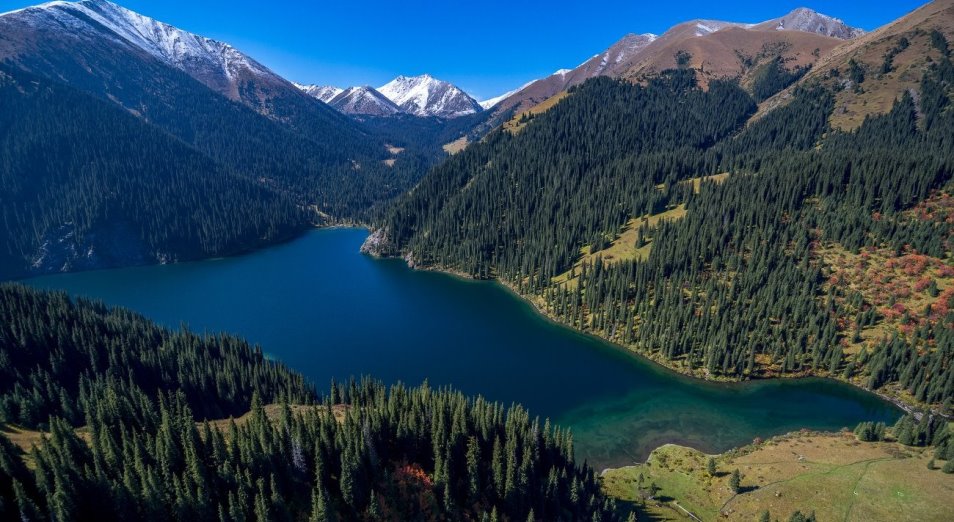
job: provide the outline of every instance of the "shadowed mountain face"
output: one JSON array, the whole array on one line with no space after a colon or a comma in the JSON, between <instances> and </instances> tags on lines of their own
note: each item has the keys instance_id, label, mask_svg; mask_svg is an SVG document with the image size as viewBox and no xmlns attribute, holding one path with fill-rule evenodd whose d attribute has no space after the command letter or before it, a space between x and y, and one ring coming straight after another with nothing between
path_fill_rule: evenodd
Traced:
<instances>
[{"instance_id":1,"label":"shadowed mountain face","mask_svg":"<svg viewBox=\"0 0 954 522\"><path fill-rule=\"evenodd\" d=\"M51 90L49 104L36 103L44 97L10 98L7 116L18 122L37 121L33 128L7 127L0 135L0 146L8 147L0 166L0 198L24 204L5 228L10 235L0 272L15 273L90 268L227 254L286 238L309 223L354 219L411 187L423 171L411 151L391 161L383 140L227 44L191 34L102 0L53 2L0 15L0 60L12 80L6 86L11 94L32 81L64 88ZM148 174L178 172L181 176L167 188L199 207L193 212L146 212L146 208L174 208L170 193L156 190ZM93 156L101 142L129 142L131 146L113 151L104 164L77 161L85 154ZM51 109L73 99L85 109L76 121L58 123ZM79 139L63 144L61 137L75 132L80 127L102 139ZM77 183L85 179L104 183L102 199L86 194L98 185ZM214 190L231 195L231 204L207 196ZM177 147L157 138L156 134L176 143ZM69 244L62 252L50 246ZM251 209L249 217L236 207Z\"/></svg>"}]
</instances>

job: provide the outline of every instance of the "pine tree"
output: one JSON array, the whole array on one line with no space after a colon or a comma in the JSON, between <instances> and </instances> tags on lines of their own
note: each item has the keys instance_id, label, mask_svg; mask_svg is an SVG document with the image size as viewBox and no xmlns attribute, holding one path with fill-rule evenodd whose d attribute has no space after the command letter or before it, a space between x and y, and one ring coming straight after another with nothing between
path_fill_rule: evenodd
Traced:
<instances>
[{"instance_id":1,"label":"pine tree","mask_svg":"<svg viewBox=\"0 0 954 522\"><path fill-rule=\"evenodd\" d=\"M474 503L479 500L481 490L480 479L480 461L481 461L479 444L476 437L470 437L468 441L466 458L467 468L469 502Z\"/></svg>"},{"instance_id":2,"label":"pine tree","mask_svg":"<svg viewBox=\"0 0 954 522\"><path fill-rule=\"evenodd\" d=\"M730 478L729 485L731 491L737 494L741 492L741 479L739 470L735 469L732 473Z\"/></svg>"}]
</instances>

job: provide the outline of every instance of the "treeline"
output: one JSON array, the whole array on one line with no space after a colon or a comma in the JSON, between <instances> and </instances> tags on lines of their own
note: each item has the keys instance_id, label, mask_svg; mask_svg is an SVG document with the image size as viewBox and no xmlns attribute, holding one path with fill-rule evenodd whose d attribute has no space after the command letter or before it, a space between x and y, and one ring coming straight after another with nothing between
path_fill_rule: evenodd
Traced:
<instances>
[{"instance_id":1,"label":"treeline","mask_svg":"<svg viewBox=\"0 0 954 522\"><path fill-rule=\"evenodd\" d=\"M131 313L55 294L8 285L0 287L2 396L4 421L20 422L26 400L36 415L50 415L31 423L49 432L27 455L0 435L0 518L28 520L490 520L615 520L614 505L603 497L592 469L574 464L572 435L532 417L518 405L508 408L445 389L391 387L369 380L334 385L322 400L297 374L263 358L260 351L230 337L204 337L166 331ZM212 423L201 420L249 412L242 419ZM280 400L278 408L262 404Z\"/></svg>"},{"instance_id":2,"label":"treeline","mask_svg":"<svg viewBox=\"0 0 954 522\"><path fill-rule=\"evenodd\" d=\"M750 81L752 95L757 102L762 102L775 94L791 85L807 73L811 65L802 66L791 69L785 66L785 60L780 56L776 56L761 66L753 73Z\"/></svg>"},{"instance_id":3,"label":"treeline","mask_svg":"<svg viewBox=\"0 0 954 522\"><path fill-rule=\"evenodd\" d=\"M425 159L410 149L391 167L382 162L388 156L382 140L344 120L305 125L307 118L287 116L300 126L285 126L210 91L191 79L182 80L175 105L155 103L138 115L68 86L49 81L7 65L0 66L0 197L4 202L0 226L0 278L45 271L191 259L235 253L290 237L311 224L340 220L366 219L376 207L406 191L426 169Z\"/></svg>"},{"instance_id":4,"label":"treeline","mask_svg":"<svg viewBox=\"0 0 954 522\"><path fill-rule=\"evenodd\" d=\"M954 117L948 94L954 82L950 58L937 48L933 67L922 80L919 102L906 93L888 114L869 117L857 132L839 133L828 126L835 95L821 87L799 87L790 103L745 125L755 106L752 98L733 83L716 82L704 92L682 71L671 71L643 87L600 78L585 84L514 137L500 131L433 170L381 223L392 253L406 254L417 264L450 267L480 278L499 277L513 284L521 293L541 297L549 314L568 325L609 338L697 375L742 378L759 375L812 373L867 379L876 387L898 381L924 402L949 403L954 397L950 340L951 314L933 322L916 337L885 343L864 357L844 355L843 344L858 327L838 321L847 314L866 327L880 320L870 306L848 307L864 297L828 286L818 247L829 244L853 250L870 245L950 259L946 243L951 225L920 222L904 213L950 180L954 165ZM582 246L599 253L631 219L685 207L685 217L640 229L635 247L649 247L646 257L590 261L574 269ZM703 182L697 195L688 180L728 172L724 183Z\"/></svg>"},{"instance_id":5,"label":"treeline","mask_svg":"<svg viewBox=\"0 0 954 522\"><path fill-rule=\"evenodd\" d=\"M928 469L935 469L939 468L945 473L954 473L954 435L947 419L936 415L925 414L919 419L909 413L899 419L893 427L890 433L894 440L903 445L918 447L934 447L933 457L928 464ZM862 422L855 428L854 432L858 439L865 442L883 441L888 439L888 431L884 423ZM945 460L943 464L938 465L935 459Z\"/></svg>"}]
</instances>

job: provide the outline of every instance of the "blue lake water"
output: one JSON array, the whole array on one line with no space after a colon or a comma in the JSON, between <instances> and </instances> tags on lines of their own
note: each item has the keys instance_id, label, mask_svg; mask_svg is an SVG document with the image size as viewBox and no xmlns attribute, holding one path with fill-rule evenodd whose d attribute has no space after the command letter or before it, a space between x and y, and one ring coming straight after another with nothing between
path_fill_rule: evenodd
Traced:
<instances>
[{"instance_id":1,"label":"blue lake water","mask_svg":"<svg viewBox=\"0 0 954 522\"><path fill-rule=\"evenodd\" d=\"M172 265L138 267L48 276L23 281L35 287L61 290L133 309L169 327L187 326L196 332L233 332L261 345L266 353L308 376L322 391L332 379L369 375L387 382L444 384L497 401L523 403L532 413L572 428L578 456L599 468L623 465L645 458L651 449L668 442L683 443L709 452L722 451L749 441L802 428L834 430L866 420L894 421L900 413L895 407L873 395L841 383L819 379L780 380L738 384L707 383L677 375L604 342L553 324L497 283L467 281L443 274L410 270L399 260L377 260L357 253L367 233L357 228L313 231L294 241L243 256Z\"/></svg>"}]
</instances>

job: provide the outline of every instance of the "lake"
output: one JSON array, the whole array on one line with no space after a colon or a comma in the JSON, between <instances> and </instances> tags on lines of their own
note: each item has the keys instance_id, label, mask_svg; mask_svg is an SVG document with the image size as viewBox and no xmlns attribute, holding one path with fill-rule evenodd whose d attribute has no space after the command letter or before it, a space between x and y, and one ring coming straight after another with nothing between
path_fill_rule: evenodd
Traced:
<instances>
[{"instance_id":1,"label":"lake","mask_svg":"<svg viewBox=\"0 0 954 522\"><path fill-rule=\"evenodd\" d=\"M376 260L357 252L368 232L360 229L329 229L310 232L295 241L238 257L179 264L138 267L48 276L22 281L35 287L61 290L129 308L171 328L185 324L195 332L233 332L261 345L267 354L302 372L324 391L332 379L369 375L390 383L445 385L509 404L514 402L573 430L577 456L600 469L644 460L651 450L667 442L686 444L708 452L719 452L751 441L802 428L830 430L854 426L861 420L893 421L901 414L892 404L848 385L823 379L778 380L739 384L709 383L674 374L612 345L552 323L497 283L462 280L445 274L409 270L401 260Z\"/></svg>"}]
</instances>

